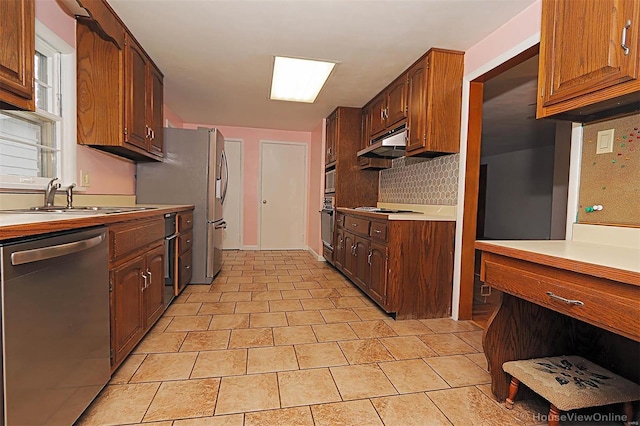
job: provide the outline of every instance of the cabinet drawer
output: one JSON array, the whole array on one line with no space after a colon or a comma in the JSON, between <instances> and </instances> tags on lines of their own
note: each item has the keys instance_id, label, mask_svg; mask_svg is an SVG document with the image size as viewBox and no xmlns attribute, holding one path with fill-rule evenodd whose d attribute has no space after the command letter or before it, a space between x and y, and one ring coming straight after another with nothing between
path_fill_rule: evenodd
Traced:
<instances>
[{"instance_id":1,"label":"cabinet drawer","mask_svg":"<svg viewBox=\"0 0 640 426\"><path fill-rule=\"evenodd\" d=\"M345 215L342 213L338 213L340 212L336 213L336 223L337 227L342 228L344 227L345 221Z\"/></svg>"},{"instance_id":2,"label":"cabinet drawer","mask_svg":"<svg viewBox=\"0 0 640 426\"><path fill-rule=\"evenodd\" d=\"M640 330L640 318L637 314L637 300L640 300L640 287L543 266L523 261L513 260L498 256L483 254L482 275L486 283L497 289L561 313L622 335L638 340L638 330ZM583 303L569 304L553 296Z\"/></svg>"},{"instance_id":3,"label":"cabinet drawer","mask_svg":"<svg viewBox=\"0 0 640 426\"><path fill-rule=\"evenodd\" d=\"M371 222L371 226L369 235L374 239L383 241L387 241L387 229L388 227L386 223L375 222Z\"/></svg>"},{"instance_id":4,"label":"cabinet drawer","mask_svg":"<svg viewBox=\"0 0 640 426\"><path fill-rule=\"evenodd\" d=\"M179 256L178 261L178 278L179 282L178 286L181 288L190 282L192 275L192 251L190 250Z\"/></svg>"},{"instance_id":5,"label":"cabinet drawer","mask_svg":"<svg viewBox=\"0 0 640 426\"><path fill-rule=\"evenodd\" d=\"M109 228L109 241L110 261L135 252L154 242L164 239L164 220L161 216L156 218L121 223L114 225Z\"/></svg>"},{"instance_id":6,"label":"cabinet drawer","mask_svg":"<svg viewBox=\"0 0 640 426\"><path fill-rule=\"evenodd\" d=\"M363 219L349 216L345 216L345 228L350 231L353 232L369 236L369 229L370 221Z\"/></svg>"},{"instance_id":7,"label":"cabinet drawer","mask_svg":"<svg viewBox=\"0 0 640 426\"><path fill-rule=\"evenodd\" d=\"M182 213L177 213L177 230L179 234L193 227L193 212L186 212Z\"/></svg>"},{"instance_id":8,"label":"cabinet drawer","mask_svg":"<svg viewBox=\"0 0 640 426\"><path fill-rule=\"evenodd\" d=\"M193 244L193 233L194 232L190 231L178 237L177 252L178 254L182 254L191 249L191 248Z\"/></svg>"}]
</instances>

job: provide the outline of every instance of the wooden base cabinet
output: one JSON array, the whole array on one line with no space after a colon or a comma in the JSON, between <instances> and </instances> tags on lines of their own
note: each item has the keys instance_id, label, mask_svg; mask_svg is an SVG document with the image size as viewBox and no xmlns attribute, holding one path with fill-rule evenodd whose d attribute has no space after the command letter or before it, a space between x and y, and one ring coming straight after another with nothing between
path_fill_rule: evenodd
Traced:
<instances>
[{"instance_id":1,"label":"wooden base cabinet","mask_svg":"<svg viewBox=\"0 0 640 426\"><path fill-rule=\"evenodd\" d=\"M338 220L335 266L342 272L386 312L395 314L396 319L437 318L451 316L454 238L455 221L432 221L388 220L387 215L355 211L351 209L339 209L338 215L344 215L344 221Z\"/></svg>"}]
</instances>

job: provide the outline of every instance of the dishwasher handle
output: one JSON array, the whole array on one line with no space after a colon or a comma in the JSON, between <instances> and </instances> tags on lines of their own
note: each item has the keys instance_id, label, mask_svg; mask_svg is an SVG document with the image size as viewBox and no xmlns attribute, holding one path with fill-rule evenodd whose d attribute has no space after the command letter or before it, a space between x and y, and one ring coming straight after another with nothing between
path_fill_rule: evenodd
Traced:
<instances>
[{"instance_id":1,"label":"dishwasher handle","mask_svg":"<svg viewBox=\"0 0 640 426\"><path fill-rule=\"evenodd\" d=\"M95 247L105 240L105 234L100 235L87 239L64 244L15 252L11 254L11 262L14 266L60 257Z\"/></svg>"}]
</instances>

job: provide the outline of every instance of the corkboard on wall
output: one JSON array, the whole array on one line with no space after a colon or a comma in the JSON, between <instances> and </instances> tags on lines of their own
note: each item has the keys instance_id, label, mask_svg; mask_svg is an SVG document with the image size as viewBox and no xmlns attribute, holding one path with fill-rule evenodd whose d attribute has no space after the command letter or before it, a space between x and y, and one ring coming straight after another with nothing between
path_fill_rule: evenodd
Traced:
<instances>
[{"instance_id":1,"label":"corkboard on wall","mask_svg":"<svg viewBox=\"0 0 640 426\"><path fill-rule=\"evenodd\" d=\"M640 113L629 116L584 126L580 185L578 223L630 225L640 226ZM614 129L613 152L600 154L596 154L598 131ZM603 207L600 211L587 212L586 208L599 205Z\"/></svg>"}]
</instances>

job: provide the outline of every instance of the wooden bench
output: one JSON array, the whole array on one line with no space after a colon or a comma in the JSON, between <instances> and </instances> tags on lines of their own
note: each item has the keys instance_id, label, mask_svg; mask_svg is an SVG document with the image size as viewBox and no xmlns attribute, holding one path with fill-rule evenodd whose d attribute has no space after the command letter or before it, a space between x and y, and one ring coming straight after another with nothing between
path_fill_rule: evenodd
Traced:
<instances>
[{"instance_id":1,"label":"wooden bench","mask_svg":"<svg viewBox=\"0 0 640 426\"><path fill-rule=\"evenodd\" d=\"M579 409L619 403L624 403L625 425L630 425L633 420L633 409L632 402L640 399L640 386L605 369L583 358L576 356L558 356L505 362L502 369L511 376L509 392L504 405L509 409L513 408L514 400L520 383L524 384L536 393L550 402L549 421L549 426L558 426L561 412Z\"/></svg>"}]
</instances>

